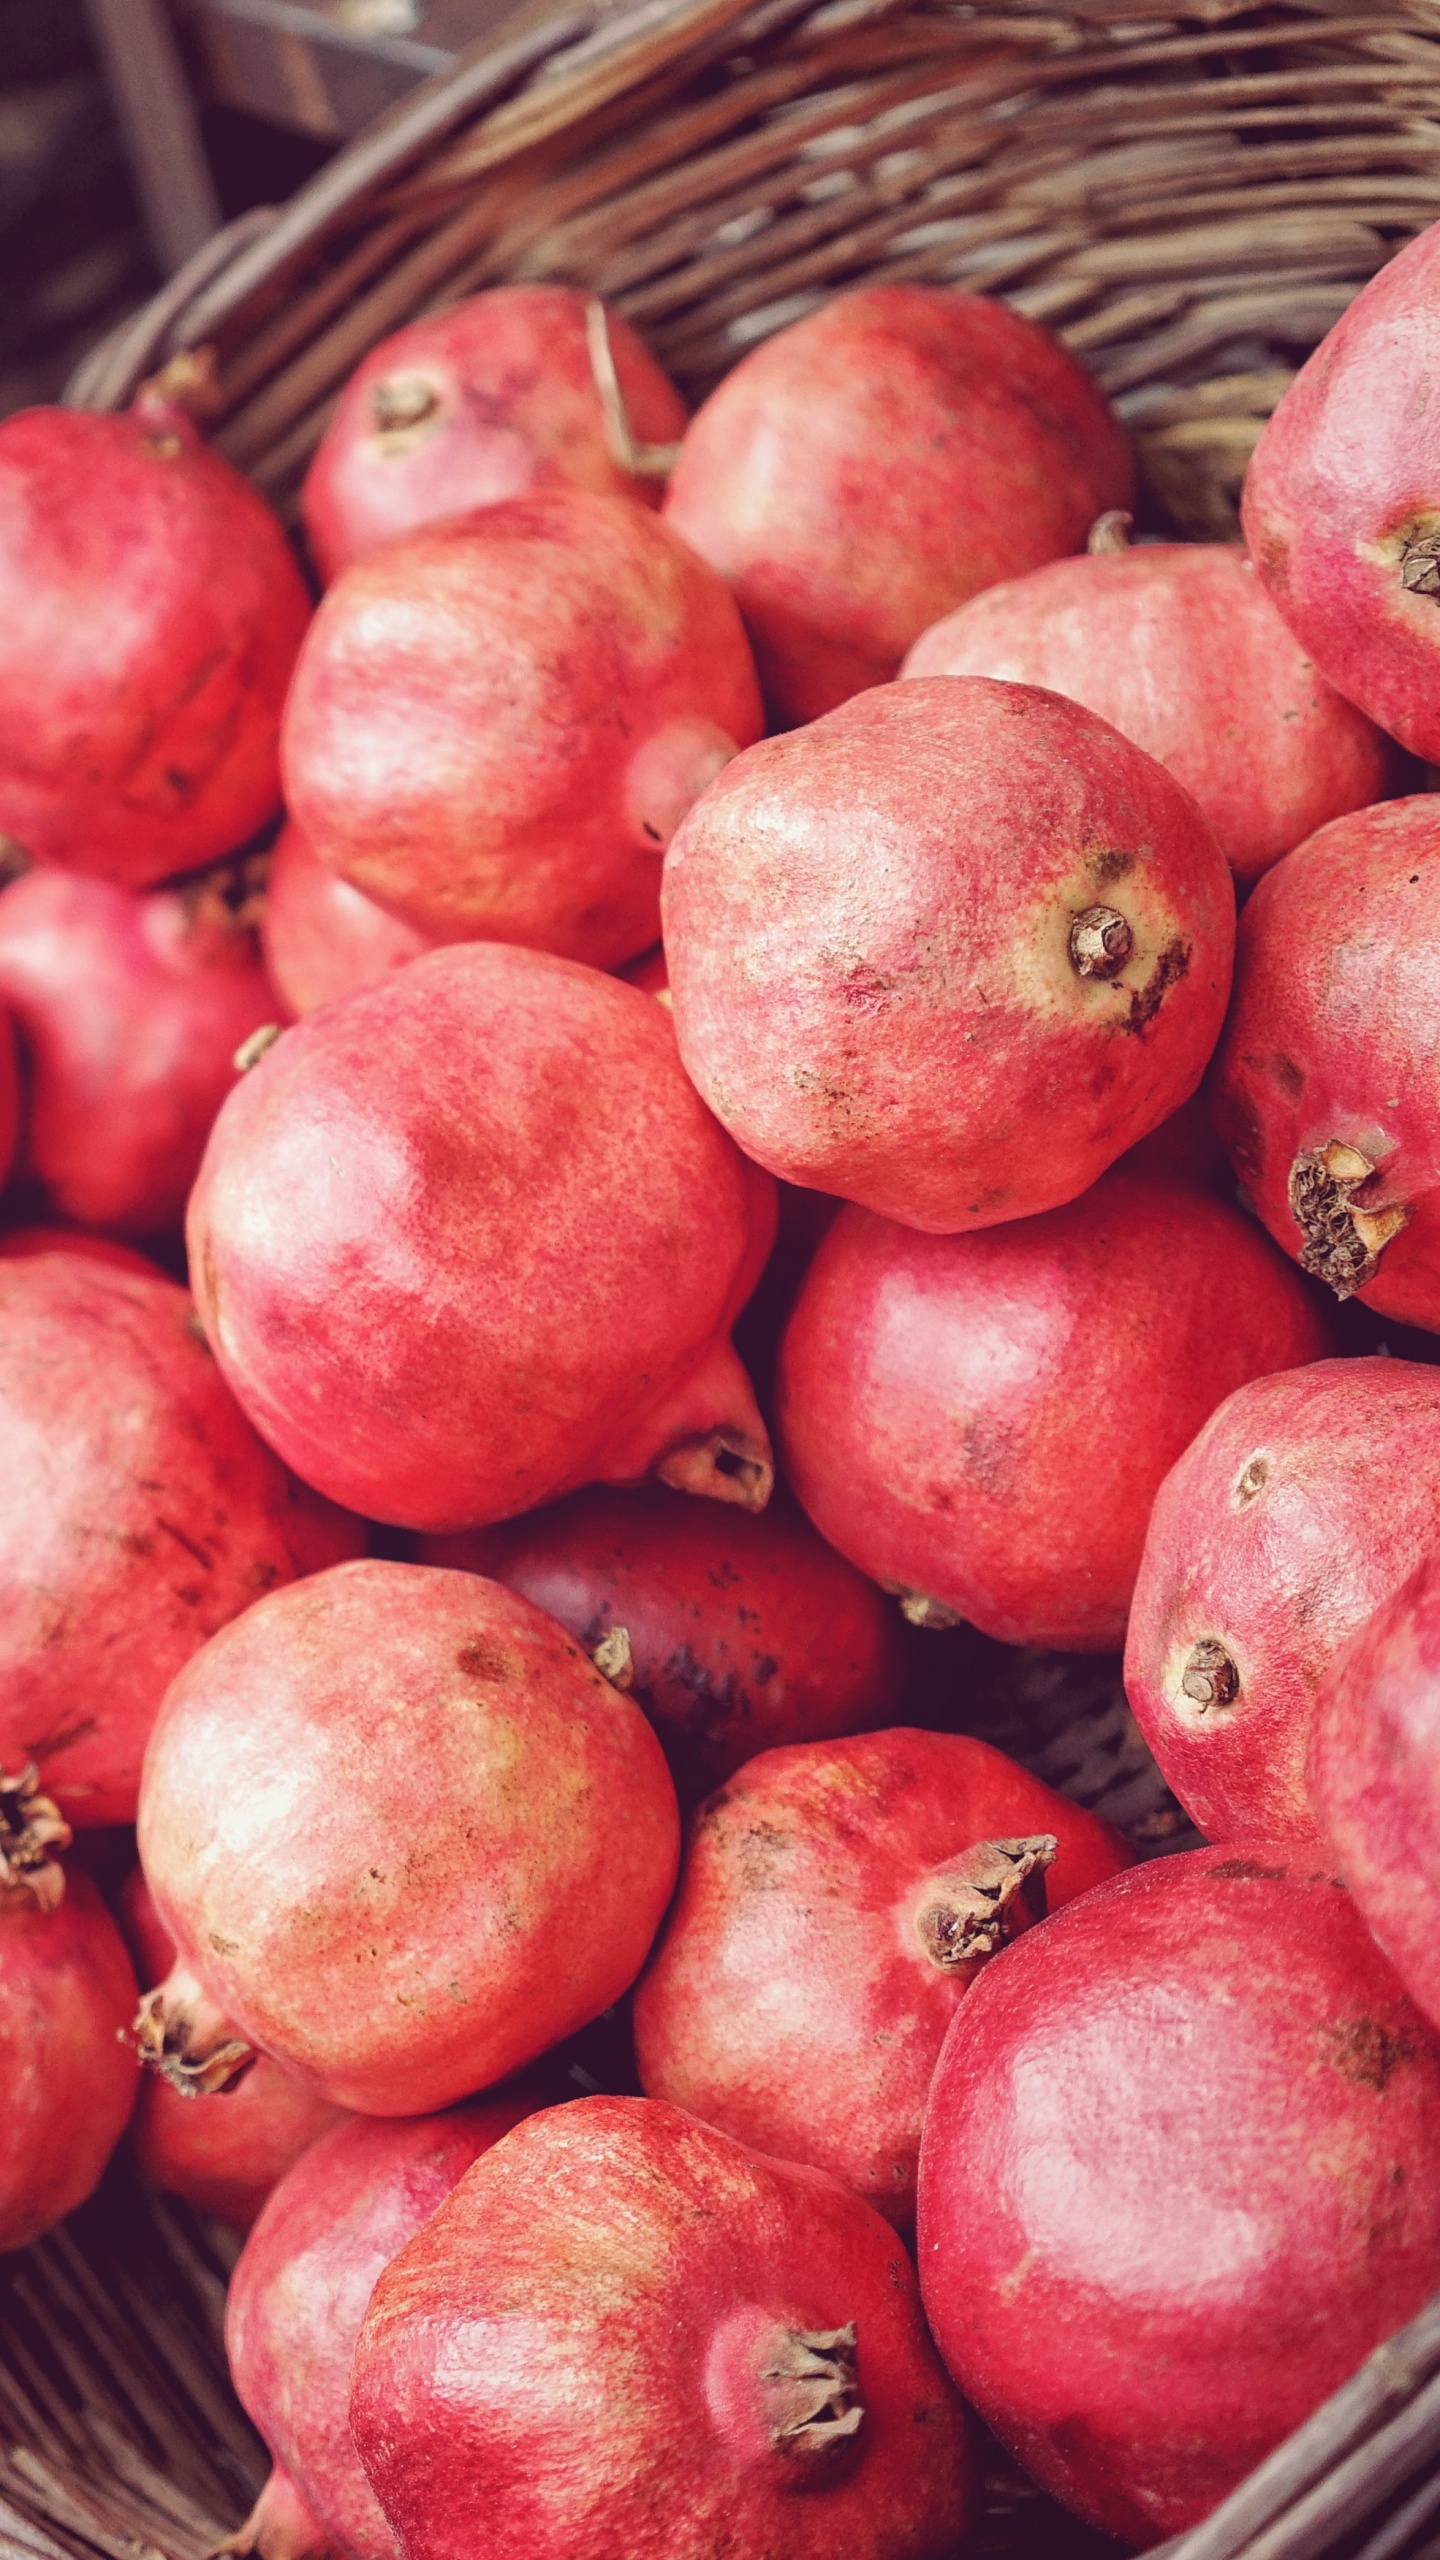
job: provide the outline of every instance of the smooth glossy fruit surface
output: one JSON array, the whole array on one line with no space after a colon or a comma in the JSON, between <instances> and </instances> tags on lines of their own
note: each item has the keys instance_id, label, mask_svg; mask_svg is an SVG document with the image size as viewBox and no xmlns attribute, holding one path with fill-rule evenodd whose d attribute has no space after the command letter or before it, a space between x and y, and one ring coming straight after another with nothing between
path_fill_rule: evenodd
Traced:
<instances>
[{"instance_id":1,"label":"smooth glossy fruit surface","mask_svg":"<svg viewBox=\"0 0 1440 2560\"><path fill-rule=\"evenodd\" d=\"M300 829L292 823L284 827L275 847L261 921L261 937L269 976L292 1013L299 1018L325 1003L373 983L433 946L432 940L377 905L323 864Z\"/></svg>"},{"instance_id":2,"label":"smooth glossy fruit surface","mask_svg":"<svg viewBox=\"0 0 1440 2560\"><path fill-rule=\"evenodd\" d=\"M47 1909L27 1882L0 1880L0 2075L5 2095L0 2114L0 2252L22 2248L90 2196L129 2119L138 2084L136 2058L127 2034L135 2003L135 1981L123 1943L93 1883L73 1867L65 1874L63 1898Z\"/></svg>"}]
</instances>

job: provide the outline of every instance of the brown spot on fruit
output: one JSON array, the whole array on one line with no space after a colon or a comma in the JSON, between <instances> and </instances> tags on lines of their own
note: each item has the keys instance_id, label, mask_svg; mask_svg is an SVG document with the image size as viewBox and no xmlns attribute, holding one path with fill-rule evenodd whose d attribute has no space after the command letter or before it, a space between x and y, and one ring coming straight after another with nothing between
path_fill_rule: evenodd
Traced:
<instances>
[{"instance_id":1,"label":"brown spot on fruit","mask_svg":"<svg viewBox=\"0 0 1440 2560\"><path fill-rule=\"evenodd\" d=\"M1129 1033L1142 1036L1156 1017L1170 988L1180 982L1188 972L1191 954L1189 945L1177 938L1164 948L1145 987L1131 994L1129 1013L1123 1027Z\"/></svg>"},{"instance_id":2,"label":"brown spot on fruit","mask_svg":"<svg viewBox=\"0 0 1440 2560\"><path fill-rule=\"evenodd\" d=\"M1383 2092L1395 2070L1415 2057L1414 2043L1403 2030L1390 2029L1368 2016L1320 2028L1320 2040L1327 2059L1345 2078Z\"/></svg>"},{"instance_id":3,"label":"brown spot on fruit","mask_svg":"<svg viewBox=\"0 0 1440 2560\"><path fill-rule=\"evenodd\" d=\"M479 1679L504 1679L511 1668L508 1656L492 1643L482 1639L473 1639L461 1646L456 1655L456 1667L467 1676Z\"/></svg>"}]
</instances>

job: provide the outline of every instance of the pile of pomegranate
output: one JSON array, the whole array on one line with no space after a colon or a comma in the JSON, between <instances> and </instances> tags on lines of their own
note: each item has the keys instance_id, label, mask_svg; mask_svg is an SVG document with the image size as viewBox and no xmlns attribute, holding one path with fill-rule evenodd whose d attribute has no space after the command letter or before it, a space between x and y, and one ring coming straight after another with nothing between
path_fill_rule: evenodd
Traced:
<instances>
[{"instance_id":1,"label":"pile of pomegranate","mask_svg":"<svg viewBox=\"0 0 1440 2560\"><path fill-rule=\"evenodd\" d=\"M1420 396L1440 335L1440 226L1394 258L1302 370L1260 440L1240 547L1135 536L1125 435L1077 364L1031 320L961 291L895 283L841 294L748 353L693 416L631 327L568 286L487 290L376 348L341 397L310 470L294 541L188 414L195 367L171 366L119 417L35 409L0 426L0 1807L0 2248L21 2248L93 2193L112 2154L242 2235L227 2330L235 2385L275 2464L234 2552L314 2560L953 2560L977 2517L986 2430L1089 2524L1140 2550L1192 2527L1440 2286L1440 810L1418 758L1440 754L1440 409ZM1112 1657L1177 1808L1169 1855L1131 1840L986 1741L939 1630L965 1623L996 1645ZM602 2018L617 2065L599 2084L575 2040Z\"/></svg>"}]
</instances>

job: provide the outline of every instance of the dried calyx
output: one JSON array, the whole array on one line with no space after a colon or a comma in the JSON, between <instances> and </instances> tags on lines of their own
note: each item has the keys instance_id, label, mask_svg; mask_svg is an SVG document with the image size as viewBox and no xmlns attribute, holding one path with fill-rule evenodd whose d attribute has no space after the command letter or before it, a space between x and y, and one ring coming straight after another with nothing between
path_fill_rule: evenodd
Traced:
<instances>
[{"instance_id":1,"label":"dried calyx","mask_svg":"<svg viewBox=\"0 0 1440 2560\"><path fill-rule=\"evenodd\" d=\"M929 1595L913 1590L895 1591L903 1617L912 1625L931 1630L948 1630L965 1623L960 1612Z\"/></svg>"},{"instance_id":2,"label":"dried calyx","mask_svg":"<svg viewBox=\"0 0 1440 2560\"><path fill-rule=\"evenodd\" d=\"M37 1768L32 1764L14 1778L0 1772L0 1889L28 1890L44 1910L56 1908L64 1896L65 1878L56 1853L71 1845L72 1833L54 1801L39 1791Z\"/></svg>"},{"instance_id":3,"label":"dried calyx","mask_svg":"<svg viewBox=\"0 0 1440 2560\"><path fill-rule=\"evenodd\" d=\"M1092 556L1128 551L1131 546L1130 537L1134 519L1129 510L1113 509L1104 512L1092 523L1087 540L1087 552Z\"/></svg>"},{"instance_id":4,"label":"dried calyx","mask_svg":"<svg viewBox=\"0 0 1440 2560\"><path fill-rule=\"evenodd\" d=\"M1405 591L1433 598L1440 597L1440 532L1432 532L1405 540L1400 551L1401 583Z\"/></svg>"},{"instance_id":5,"label":"dried calyx","mask_svg":"<svg viewBox=\"0 0 1440 2560\"><path fill-rule=\"evenodd\" d=\"M859 2397L856 2364L857 2330L853 2321L834 2331L806 2331L787 2327L778 2329L761 2368L765 2423L774 2449L808 2464L831 2460L860 2430L866 2413Z\"/></svg>"},{"instance_id":6,"label":"dried calyx","mask_svg":"<svg viewBox=\"0 0 1440 2560\"><path fill-rule=\"evenodd\" d=\"M1059 1847L1054 1834L1014 1839L999 1839L977 1843L928 1878L915 1915L915 1930L930 1961L944 1971L992 1957L1015 1936L1047 1915L1046 1875Z\"/></svg>"},{"instance_id":7,"label":"dried calyx","mask_svg":"<svg viewBox=\"0 0 1440 2560\"><path fill-rule=\"evenodd\" d=\"M1181 1677L1181 1692L1202 1714L1231 1705L1240 1693L1240 1675L1235 1663L1218 1639L1206 1638L1192 1646Z\"/></svg>"},{"instance_id":8,"label":"dried calyx","mask_svg":"<svg viewBox=\"0 0 1440 2560\"><path fill-rule=\"evenodd\" d=\"M608 1630L592 1650L590 1658L595 1668L614 1687L622 1691L629 1691L634 1681L634 1661L629 1631L621 1625Z\"/></svg>"},{"instance_id":9,"label":"dried calyx","mask_svg":"<svg viewBox=\"0 0 1440 2560\"><path fill-rule=\"evenodd\" d=\"M1110 980L1118 976L1130 958L1133 948L1133 932L1127 920L1117 909L1097 904L1074 914L1069 933L1069 952L1072 968L1083 978Z\"/></svg>"},{"instance_id":10,"label":"dried calyx","mask_svg":"<svg viewBox=\"0 0 1440 2560\"><path fill-rule=\"evenodd\" d=\"M654 1468L658 1480L678 1491L729 1502L757 1513L765 1508L773 1489L774 1471L770 1456L741 1426L720 1426L708 1432L689 1436L670 1446Z\"/></svg>"},{"instance_id":11,"label":"dried calyx","mask_svg":"<svg viewBox=\"0 0 1440 2560\"><path fill-rule=\"evenodd\" d=\"M142 2062L159 2072L180 2094L194 2097L224 2093L235 2087L257 2058L255 2050L240 2034L183 1963L178 1961L164 1984L144 1996L133 2029Z\"/></svg>"},{"instance_id":12,"label":"dried calyx","mask_svg":"<svg viewBox=\"0 0 1440 2560\"><path fill-rule=\"evenodd\" d=\"M371 413L376 433L388 437L408 435L428 423L440 407L439 394L434 384L422 375L392 377L374 384L371 399Z\"/></svg>"},{"instance_id":13,"label":"dried calyx","mask_svg":"<svg viewBox=\"0 0 1440 2560\"><path fill-rule=\"evenodd\" d=\"M1409 1206L1395 1205L1369 1210L1357 1204L1354 1195L1376 1170L1374 1162L1353 1145L1333 1139L1323 1147L1296 1155L1287 1184L1289 1207L1303 1238L1299 1259L1302 1268L1325 1282L1340 1300L1348 1299L1374 1279L1384 1247L1409 1222Z\"/></svg>"}]
</instances>

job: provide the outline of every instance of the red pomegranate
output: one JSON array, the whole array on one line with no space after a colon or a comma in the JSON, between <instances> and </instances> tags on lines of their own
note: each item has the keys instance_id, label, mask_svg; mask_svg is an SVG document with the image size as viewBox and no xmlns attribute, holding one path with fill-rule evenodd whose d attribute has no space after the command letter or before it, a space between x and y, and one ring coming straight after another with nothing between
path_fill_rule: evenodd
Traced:
<instances>
[{"instance_id":1,"label":"red pomegranate","mask_svg":"<svg viewBox=\"0 0 1440 2560\"><path fill-rule=\"evenodd\" d=\"M151 1255L119 1240L86 1229L34 1224L0 1230L0 1259L28 1259L63 1251L146 1277L165 1276Z\"/></svg>"},{"instance_id":2,"label":"red pomegranate","mask_svg":"<svg viewBox=\"0 0 1440 2560\"><path fill-rule=\"evenodd\" d=\"M935 2070L920 2157L919 2256L928 2319L956 2384L1041 2484L1109 2533L1144 2546L1194 2526L1440 2284L1440 2046L1365 1930L1352 1901L1308 1854L1249 1844L1201 1850L1143 1867L1089 1895L1011 1949L960 2006Z\"/></svg>"},{"instance_id":3,"label":"red pomegranate","mask_svg":"<svg viewBox=\"0 0 1440 2560\"><path fill-rule=\"evenodd\" d=\"M300 501L310 549L326 581L374 546L432 522L541 488L574 487L658 504L661 478L633 465L681 436L688 418L683 400L627 321L572 287L534 284L494 288L402 329L377 346L350 378L309 469Z\"/></svg>"},{"instance_id":4,"label":"red pomegranate","mask_svg":"<svg viewBox=\"0 0 1440 2560\"><path fill-rule=\"evenodd\" d=\"M208 1351L188 1294L157 1271L131 1271L68 1250L0 1262L0 1767L34 1762L71 1824L89 1827L132 1821L144 1744L167 1683L208 1637L265 1591L363 1549L364 1528L294 1482L245 1422Z\"/></svg>"},{"instance_id":5,"label":"red pomegranate","mask_svg":"<svg viewBox=\"0 0 1440 2560\"><path fill-rule=\"evenodd\" d=\"M763 1752L699 1809L689 1838L678 1897L635 2000L636 2049L644 2089L765 2153L829 2171L904 2230L913 2222L917 2160L928 2085L953 2011L995 1953L1046 1912L1132 1864L1133 1853L1119 1835L978 1739L902 1728Z\"/></svg>"},{"instance_id":6,"label":"red pomegranate","mask_svg":"<svg viewBox=\"0 0 1440 2560\"><path fill-rule=\"evenodd\" d=\"M1245 535L1261 575L1287 623L1325 677L1418 756L1440 758L1440 607L1440 430L1428 398L1436 310L1440 303L1440 226L1430 226L1371 279L1300 371L1268 423L1247 469L1242 512Z\"/></svg>"},{"instance_id":7,"label":"red pomegranate","mask_svg":"<svg viewBox=\"0 0 1440 2560\"><path fill-rule=\"evenodd\" d=\"M1193 803L1155 762L1086 710L1033 687L940 677L872 690L808 729L760 744L719 777L680 829L665 865L665 945L679 1052L701 1093L746 1152L794 1184L833 1193L928 1232L983 1227L1067 1202L1194 1091L1222 1023L1230 976L1235 911L1229 870Z\"/></svg>"},{"instance_id":8,"label":"red pomegranate","mask_svg":"<svg viewBox=\"0 0 1440 2560\"><path fill-rule=\"evenodd\" d=\"M1100 512L1125 506L1132 476L1123 432L1095 388L1053 338L1001 304L942 287L895 283L840 295L743 358L701 408L683 440L664 507L669 520L733 586L752 638L768 702L781 722L807 721L897 674L907 647L938 617L984 588L1079 547Z\"/></svg>"},{"instance_id":9,"label":"red pomegranate","mask_svg":"<svg viewBox=\"0 0 1440 2560\"><path fill-rule=\"evenodd\" d=\"M1388 745L1371 723L1321 677L1280 619L1239 545L1161 544L1054 562L975 597L920 636L901 669L904 676L979 675L1042 686L1082 703L1155 758L1192 794L1239 881L1249 883L1323 823L1378 798L1387 785Z\"/></svg>"},{"instance_id":10,"label":"red pomegranate","mask_svg":"<svg viewBox=\"0 0 1440 2560\"><path fill-rule=\"evenodd\" d=\"M168 1982L144 2004L142 2047L180 2088L221 2089L258 2048L335 2104L378 2116L426 2113L506 2076L596 2016L635 1979L666 1907L679 1859L676 1799L659 1745L640 1711L607 1683L562 1630L525 1600L473 1575L365 1560L273 1594L215 1637L170 1687L147 1752L139 1816L140 1857L161 1919L180 1953Z\"/></svg>"},{"instance_id":11,"label":"red pomegranate","mask_svg":"<svg viewBox=\"0 0 1440 2560\"><path fill-rule=\"evenodd\" d=\"M460 1537L421 1541L421 1560L483 1573L519 1592L561 1623L643 1707L659 1736L683 1800L693 1802L769 1746L844 1734L892 1720L903 1694L906 1660L894 1607L784 1503L772 1503L763 1518L690 1500L659 1486L626 1492L595 1488L547 1511Z\"/></svg>"},{"instance_id":12,"label":"red pomegranate","mask_svg":"<svg viewBox=\"0 0 1440 2560\"><path fill-rule=\"evenodd\" d=\"M1320 1359L1333 1346L1322 1308L1249 1220L1197 1187L1116 1171L1067 1208L968 1236L927 1237L852 1208L842 1213L814 1257L781 1348L777 1418L788 1478L822 1535L881 1584L906 1594L906 1614L943 1625L961 1615L1001 1641L1083 1650L1119 1647L1156 1489L1221 1398L1245 1380Z\"/></svg>"},{"instance_id":13,"label":"red pomegranate","mask_svg":"<svg viewBox=\"0 0 1440 2560\"><path fill-rule=\"evenodd\" d=\"M752 659L735 605L720 579L657 517L624 498L546 488L393 542L349 568L323 601L300 661L284 719L286 799L320 856L334 871L434 940L479 938L531 945L607 967L643 952L659 933L660 856L688 806L725 762L760 734L761 712Z\"/></svg>"},{"instance_id":14,"label":"red pomegranate","mask_svg":"<svg viewBox=\"0 0 1440 2560\"><path fill-rule=\"evenodd\" d=\"M224 1372L256 1425L301 1475L374 1518L434 1531L515 1515L593 1480L626 1483L647 1477L761 1509L772 1481L768 1440L727 1331L760 1271L774 1231L773 1189L717 1129L682 1072L664 1008L612 978L541 954L479 943L434 952L287 1033L233 1092L218 1120L190 1206L189 1239L199 1307Z\"/></svg>"},{"instance_id":15,"label":"red pomegranate","mask_svg":"<svg viewBox=\"0 0 1440 2560\"><path fill-rule=\"evenodd\" d=\"M350 2422L365 2468L409 2560L629 2560L884 2560L946 2560L962 2536L972 2497L964 2417L924 2331L910 2259L885 2223L855 2196L819 2173L763 2157L663 2103L597 2096L530 2117L476 2164L379 2278L357 2344Z\"/></svg>"},{"instance_id":16,"label":"red pomegranate","mask_svg":"<svg viewBox=\"0 0 1440 2560\"><path fill-rule=\"evenodd\" d=\"M274 850L261 921L261 939L270 978L294 1016L302 1017L325 1003L376 982L433 946L431 939L386 911L323 864L302 831L291 823L283 829Z\"/></svg>"},{"instance_id":17,"label":"red pomegranate","mask_svg":"<svg viewBox=\"0 0 1440 2560\"><path fill-rule=\"evenodd\" d=\"M1243 916L1237 953L1235 1003L1215 1064L1215 1120L1254 1207L1277 1242L1343 1298L1358 1294L1381 1315L1440 1331L1440 929L1428 897L1440 874L1440 801L1426 794L1358 812L1321 830L1262 882Z\"/></svg>"},{"instance_id":18,"label":"red pomegranate","mask_svg":"<svg viewBox=\"0 0 1440 2560\"><path fill-rule=\"evenodd\" d=\"M279 803L277 744L281 708L309 611L307 594L278 522L249 482L204 444L188 417L154 385L122 416L41 407L10 416L0 427L0 827L38 861L139 887L224 856L267 821Z\"/></svg>"}]
</instances>

